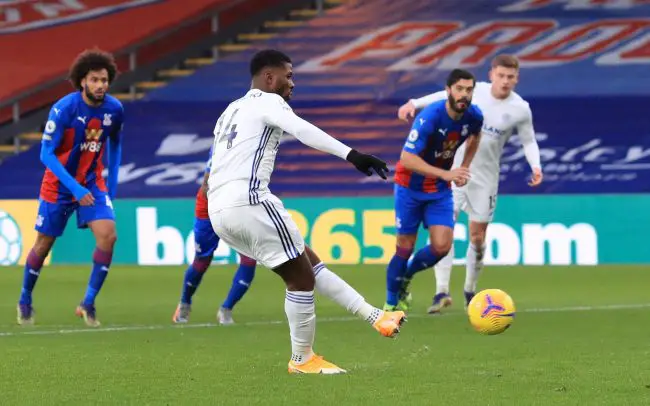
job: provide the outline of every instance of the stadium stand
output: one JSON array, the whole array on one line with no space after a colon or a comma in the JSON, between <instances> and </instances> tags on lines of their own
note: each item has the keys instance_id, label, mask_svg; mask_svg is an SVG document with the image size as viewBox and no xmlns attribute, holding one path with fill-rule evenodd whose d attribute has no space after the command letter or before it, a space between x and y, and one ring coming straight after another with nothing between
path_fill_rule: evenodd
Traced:
<instances>
[{"instance_id":1,"label":"stadium stand","mask_svg":"<svg viewBox=\"0 0 650 406\"><path fill-rule=\"evenodd\" d=\"M650 20L629 9L619 9L617 18L599 19L599 7L572 9L569 2L521 1L496 9L487 1L474 1L459 8L449 1L380 1L358 2L332 9L324 15L276 36L257 35L253 44L190 73L178 73L166 86L152 86L140 100L129 102L120 192L121 197L189 197L194 194L211 141L213 125L225 105L248 90L247 62L254 51L267 46L287 51L294 60L297 86L292 104L298 113L344 141L395 163L409 126L396 120L396 109L403 101L442 89L445 76L452 67L461 66L472 70L480 80L487 80L490 58L498 52L514 53L522 60L521 82L517 90L531 104L547 180L535 193L634 193L650 191L647 172L650 168L650 117L646 112L650 99L650 72L647 68ZM287 136L278 158L271 189L280 196L390 194L393 185L358 176L346 163L309 149ZM0 166L0 176L10 172L16 183L1 190L1 198L34 197L41 172L36 147L18 156L7 160ZM531 193L525 181L529 171L515 137L503 157L501 191L507 193Z\"/></svg>"},{"instance_id":2,"label":"stadium stand","mask_svg":"<svg viewBox=\"0 0 650 406\"><path fill-rule=\"evenodd\" d=\"M42 107L70 91L65 78L70 61L83 49L94 46L113 52L122 74L114 84L112 92L122 100L136 100L142 96L142 91L164 85L165 80L190 73L194 67L214 62L214 57L221 53L244 49L247 41L236 36L260 25L267 19L286 16L294 8L311 4L312 0L207 0L175 1L143 0L132 1L118 0L69 1L61 0L45 3L22 0L11 0L0 5L0 15L7 17L0 22L0 49L11 57L0 58L3 75L0 79L0 145L0 159L7 153L14 152L11 145L6 145L6 141L17 135L14 145L16 151L21 150L21 143L33 141L34 134L24 134L37 126L32 123L45 117ZM300 17L292 17L293 21L269 21L276 26L268 30L284 29ZM255 32L246 35L253 36L269 35ZM47 55L47 63L43 63L43 55ZM150 80L157 70L156 80ZM158 18L145 18L153 14ZM27 48L31 52L19 52Z\"/></svg>"},{"instance_id":3,"label":"stadium stand","mask_svg":"<svg viewBox=\"0 0 650 406\"><path fill-rule=\"evenodd\" d=\"M0 59L0 68L4 74L0 77L0 100L6 100L51 81L60 79L66 72L70 62L80 50L92 44L112 52L118 52L152 35L168 29L181 22L194 18L209 9L229 6L233 3L241 3L245 6L227 13L219 22L222 27L230 25L243 17L252 7L249 3L260 9L274 5L278 0L253 0L236 2L232 0L193 0L181 2L166 2L158 0L104 0L88 2L53 3L46 6L38 6L29 1L13 1L4 7L3 14L14 16L0 26L0 47L4 54L13 57ZM210 34L210 24L193 27L194 32L181 32L173 38L168 38L165 43L141 48L135 55L138 64L145 64L166 53L175 51L189 44L192 39ZM129 58L119 58L121 71L129 70ZM47 55L47 63L43 63L43 55ZM156 14L155 19L145 17ZM19 52L28 48L32 52ZM232 16L238 11L239 17Z\"/></svg>"}]
</instances>

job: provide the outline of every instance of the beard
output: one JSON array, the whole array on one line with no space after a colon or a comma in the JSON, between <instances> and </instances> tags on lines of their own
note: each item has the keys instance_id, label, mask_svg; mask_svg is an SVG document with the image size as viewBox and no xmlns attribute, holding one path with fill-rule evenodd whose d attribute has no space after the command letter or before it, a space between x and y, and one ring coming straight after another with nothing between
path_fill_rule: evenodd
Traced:
<instances>
[{"instance_id":1,"label":"beard","mask_svg":"<svg viewBox=\"0 0 650 406\"><path fill-rule=\"evenodd\" d=\"M451 107L451 109L458 113L462 113L468 109L471 103L471 99L469 99L462 97L457 100L452 97L451 93L448 97L449 104ZM460 103L464 103L466 107L459 107L458 104Z\"/></svg>"},{"instance_id":2,"label":"beard","mask_svg":"<svg viewBox=\"0 0 650 406\"><path fill-rule=\"evenodd\" d=\"M292 96L292 89L287 86L281 86L276 93L280 95L286 102L289 102Z\"/></svg>"},{"instance_id":3,"label":"beard","mask_svg":"<svg viewBox=\"0 0 650 406\"><path fill-rule=\"evenodd\" d=\"M94 103L99 103L103 101L104 99L104 94L103 94L100 96L96 96L87 88L89 87L85 87L84 92L86 96L88 99L89 100Z\"/></svg>"}]
</instances>

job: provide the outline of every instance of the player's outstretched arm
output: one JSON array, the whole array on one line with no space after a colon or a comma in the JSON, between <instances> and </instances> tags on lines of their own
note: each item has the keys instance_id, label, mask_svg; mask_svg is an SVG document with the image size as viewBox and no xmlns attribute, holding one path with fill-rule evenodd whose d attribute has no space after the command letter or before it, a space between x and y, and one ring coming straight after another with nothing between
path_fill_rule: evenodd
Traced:
<instances>
[{"instance_id":1,"label":"player's outstretched arm","mask_svg":"<svg viewBox=\"0 0 650 406\"><path fill-rule=\"evenodd\" d=\"M532 111L528 107L526 117L522 123L518 125L517 129L524 153L533 173L533 177L529 183L530 186L537 186L542 183L543 177L541 165L540 151L535 137L535 133L532 120Z\"/></svg>"},{"instance_id":2,"label":"player's outstretched arm","mask_svg":"<svg viewBox=\"0 0 650 406\"><path fill-rule=\"evenodd\" d=\"M466 141L465 140L466 146L464 157L459 169L465 169L468 171L471 164L477 151L479 146L481 133L480 132L470 135ZM457 179L459 180L454 180L455 184L460 187L465 186L469 179L469 175L467 178Z\"/></svg>"},{"instance_id":3,"label":"player's outstretched arm","mask_svg":"<svg viewBox=\"0 0 650 406\"><path fill-rule=\"evenodd\" d=\"M360 171L370 176L373 170L382 178L386 179L387 166L385 162L371 155L367 155L354 150L331 136L307 121L297 116L287 104L278 96L276 100L271 100L269 108L265 110L264 116L267 123L273 126L280 128L284 131L292 135L302 143L316 149L339 157L346 160L351 163Z\"/></svg>"},{"instance_id":4,"label":"player's outstretched arm","mask_svg":"<svg viewBox=\"0 0 650 406\"><path fill-rule=\"evenodd\" d=\"M68 119L68 115L64 108L56 104L51 110L45 128L41 144L40 160L73 195L80 203L84 197L90 193L86 188L82 187L70 173L66 169L57 158L55 151L59 145L63 136L63 130Z\"/></svg>"},{"instance_id":5,"label":"player's outstretched arm","mask_svg":"<svg viewBox=\"0 0 650 406\"><path fill-rule=\"evenodd\" d=\"M463 160L461 164L462 167L468 168L473 160L478 148L480 141L481 134L479 131L478 133L470 135L465 142L466 146L465 152Z\"/></svg>"},{"instance_id":6,"label":"player's outstretched arm","mask_svg":"<svg viewBox=\"0 0 650 406\"><path fill-rule=\"evenodd\" d=\"M472 105L469 113L470 115L470 121L468 131L470 135L465 142L466 144L465 154L460 168L469 168L479 147L480 140L484 119L482 112L476 105ZM459 186L464 186L465 182L455 182Z\"/></svg>"},{"instance_id":7,"label":"player's outstretched arm","mask_svg":"<svg viewBox=\"0 0 650 406\"><path fill-rule=\"evenodd\" d=\"M416 99L411 99L406 103L399 108L398 113L398 118L404 121L408 121L409 118L413 118L417 110L422 109L432 103L438 101L447 99L447 94L444 90Z\"/></svg>"},{"instance_id":8,"label":"player's outstretched arm","mask_svg":"<svg viewBox=\"0 0 650 406\"><path fill-rule=\"evenodd\" d=\"M427 106L435 102L442 100L446 100L448 96L447 92L444 90L442 90L437 92L415 99L410 100L416 109L422 109Z\"/></svg>"}]
</instances>

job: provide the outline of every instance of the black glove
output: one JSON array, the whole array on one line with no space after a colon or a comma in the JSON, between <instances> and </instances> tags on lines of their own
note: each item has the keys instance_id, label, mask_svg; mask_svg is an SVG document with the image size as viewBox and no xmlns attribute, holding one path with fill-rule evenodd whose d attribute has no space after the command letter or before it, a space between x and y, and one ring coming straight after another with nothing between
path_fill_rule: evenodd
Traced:
<instances>
[{"instance_id":1,"label":"black glove","mask_svg":"<svg viewBox=\"0 0 650 406\"><path fill-rule=\"evenodd\" d=\"M367 155L352 149L346 158L346 160L353 164L359 171L371 177L373 169L382 179L387 179L386 173L389 172L386 162L372 155Z\"/></svg>"}]
</instances>

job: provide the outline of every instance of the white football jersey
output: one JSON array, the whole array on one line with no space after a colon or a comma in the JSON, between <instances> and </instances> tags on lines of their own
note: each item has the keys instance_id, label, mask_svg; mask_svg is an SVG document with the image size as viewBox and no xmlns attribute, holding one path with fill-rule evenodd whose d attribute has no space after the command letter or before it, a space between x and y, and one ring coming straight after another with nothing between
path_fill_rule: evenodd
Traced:
<instances>
[{"instance_id":1,"label":"white football jersey","mask_svg":"<svg viewBox=\"0 0 650 406\"><path fill-rule=\"evenodd\" d=\"M497 99L491 95L491 83L477 81L473 96L472 104L476 105L481 109L484 119L479 146L475 156L470 166L471 176L469 187L476 186L489 188L494 190L498 189L501 156L506 143L516 129L524 148L531 144L531 149L526 150L526 156L531 167L540 167L539 158L539 150L536 143L532 119L532 113L528 103L514 91L505 99ZM417 108L422 108L435 101L447 99L447 91L441 91L412 101ZM459 167L463 160L466 145L462 144L456 152L453 167Z\"/></svg>"},{"instance_id":2,"label":"white football jersey","mask_svg":"<svg viewBox=\"0 0 650 406\"><path fill-rule=\"evenodd\" d=\"M329 136L321 130L297 116L281 96L252 88L245 96L231 103L218 119L214 129L214 139L210 173L208 183L208 208L211 213L225 208L259 204L267 199L270 193L269 184L281 138L285 131L307 145L343 158L350 152L350 148Z\"/></svg>"}]
</instances>

